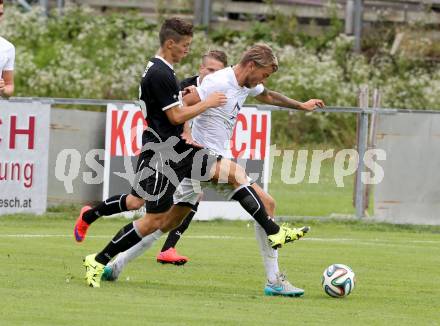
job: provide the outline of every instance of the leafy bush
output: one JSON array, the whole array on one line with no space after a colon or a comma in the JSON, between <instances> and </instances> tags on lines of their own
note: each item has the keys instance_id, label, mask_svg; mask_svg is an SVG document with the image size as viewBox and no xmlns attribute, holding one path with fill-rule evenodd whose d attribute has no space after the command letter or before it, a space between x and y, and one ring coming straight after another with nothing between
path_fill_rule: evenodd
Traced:
<instances>
[{"instance_id":1,"label":"leafy bush","mask_svg":"<svg viewBox=\"0 0 440 326\"><path fill-rule=\"evenodd\" d=\"M139 80L147 61L158 49L157 26L148 25L140 15L133 13L100 15L90 9L82 7L67 7L63 16L54 13L48 20L36 9L29 13L23 13L9 6L0 27L1 34L16 45L16 96L29 96L116 99L133 99L137 97ZM178 77L183 78L197 73L201 55L209 49L222 49L228 54L230 63L237 62L243 50L250 44L263 40L273 47L280 61L280 70L270 78L267 86L296 99L322 98L329 106L355 106L357 101L357 91L360 84L369 84L370 88L379 87L382 93L382 106L415 109L440 109L440 67L421 65L402 56L389 56L386 43L383 49L372 56L354 55L352 51L352 39L335 33L340 29L337 25L319 39L312 42L311 38L293 37L296 21L288 21L281 16L272 22L255 24L249 31L241 33L224 30L212 31L210 37L200 31L195 34L191 52L182 64L176 65ZM352 144L354 135L354 115L339 114L295 114L275 113L273 121L273 138L277 143L288 144L294 142L335 142L341 144Z\"/></svg>"}]
</instances>

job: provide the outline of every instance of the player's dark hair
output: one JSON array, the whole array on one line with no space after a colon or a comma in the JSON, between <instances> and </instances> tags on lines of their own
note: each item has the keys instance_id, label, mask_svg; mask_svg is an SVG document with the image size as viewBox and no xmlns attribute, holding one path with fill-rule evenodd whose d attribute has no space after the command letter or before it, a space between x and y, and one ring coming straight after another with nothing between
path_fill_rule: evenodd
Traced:
<instances>
[{"instance_id":1,"label":"player's dark hair","mask_svg":"<svg viewBox=\"0 0 440 326\"><path fill-rule=\"evenodd\" d=\"M227 57L226 53L220 50L212 50L203 55L202 60L203 60L208 57L212 58L222 63L226 67L228 63L227 61Z\"/></svg>"},{"instance_id":2,"label":"player's dark hair","mask_svg":"<svg viewBox=\"0 0 440 326\"><path fill-rule=\"evenodd\" d=\"M183 20L179 18L171 18L165 20L161 27L159 35L160 43L162 46L167 40L171 39L175 41L175 42L179 42L184 36L193 36L193 25L190 23Z\"/></svg>"},{"instance_id":3,"label":"player's dark hair","mask_svg":"<svg viewBox=\"0 0 440 326\"><path fill-rule=\"evenodd\" d=\"M3 0L0 0L0 5L4 4L3 3Z\"/></svg>"}]
</instances>

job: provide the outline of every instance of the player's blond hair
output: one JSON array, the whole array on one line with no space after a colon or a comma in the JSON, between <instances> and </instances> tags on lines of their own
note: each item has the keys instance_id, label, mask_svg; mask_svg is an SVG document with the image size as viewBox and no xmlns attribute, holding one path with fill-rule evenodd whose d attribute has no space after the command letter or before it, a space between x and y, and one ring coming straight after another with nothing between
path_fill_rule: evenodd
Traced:
<instances>
[{"instance_id":1,"label":"player's blond hair","mask_svg":"<svg viewBox=\"0 0 440 326\"><path fill-rule=\"evenodd\" d=\"M258 67L267 67L271 66L275 73L278 69L278 62L277 58L270 47L263 43L259 43L254 45L243 54L239 64L243 66L250 62L254 62Z\"/></svg>"}]
</instances>

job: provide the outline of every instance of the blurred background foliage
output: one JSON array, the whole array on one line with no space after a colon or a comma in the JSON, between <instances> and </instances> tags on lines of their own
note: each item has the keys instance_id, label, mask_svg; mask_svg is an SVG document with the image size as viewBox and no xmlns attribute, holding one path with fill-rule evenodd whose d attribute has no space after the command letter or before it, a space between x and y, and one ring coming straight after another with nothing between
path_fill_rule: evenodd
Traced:
<instances>
[{"instance_id":1,"label":"blurred background foliage","mask_svg":"<svg viewBox=\"0 0 440 326\"><path fill-rule=\"evenodd\" d=\"M180 64L175 67L179 79L197 74L201 55L209 49L221 49L227 52L231 65L238 61L243 50L257 42L266 42L272 46L280 60L280 70L271 77L266 86L301 101L311 98L321 98L330 106L356 106L359 85L368 84L371 88L379 88L382 95L382 107L409 109L440 109L440 50L438 44L423 36L430 32L422 26L395 26L387 24L380 25L365 34L362 54L353 54L352 49L353 39L344 35L342 22L333 18L328 29L318 36L311 36L300 31L295 17L278 13L271 19L263 22L255 21L244 32L222 28L212 30L207 34L201 30L196 32L189 56ZM6 15L0 25L0 35L14 43L16 47L16 96L27 96L114 99L136 99L138 94L138 83L147 61L158 49L157 25L146 23L144 18L135 11L115 12L103 15L87 7L67 6L62 16L55 11L47 18L36 8L26 14L15 7L8 6ZM329 143L343 146L352 145L354 141L355 117L351 114L317 114L274 112L273 116L272 141L284 147L290 147L300 143ZM400 51L392 55L390 50L396 34L403 32L411 36L412 41L403 42Z\"/></svg>"}]
</instances>

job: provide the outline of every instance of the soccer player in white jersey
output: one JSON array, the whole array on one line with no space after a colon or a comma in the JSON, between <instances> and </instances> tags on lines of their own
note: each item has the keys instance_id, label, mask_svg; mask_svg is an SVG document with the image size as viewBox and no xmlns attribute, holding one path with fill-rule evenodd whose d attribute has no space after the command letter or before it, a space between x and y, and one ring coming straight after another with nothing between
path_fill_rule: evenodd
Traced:
<instances>
[{"instance_id":1,"label":"soccer player in white jersey","mask_svg":"<svg viewBox=\"0 0 440 326\"><path fill-rule=\"evenodd\" d=\"M14 91L14 79L13 72L14 74L15 53L15 49L14 45L1 36L0 38L0 97L8 98L13 95ZM4 11L3 0L0 0L0 20L5 12Z\"/></svg>"},{"instance_id":2,"label":"soccer player in white jersey","mask_svg":"<svg viewBox=\"0 0 440 326\"><path fill-rule=\"evenodd\" d=\"M190 95L186 96L184 100L191 105L205 98L214 92L223 92L228 99L226 104L220 107L210 109L194 118L192 126L192 136L195 141L204 147L210 149L223 156L228 156L227 151L238 113L246 99L248 95L256 97L260 101L267 104L276 105L309 111L317 107L324 107L323 101L318 99L312 99L304 103L296 101L276 92L266 89L262 84L254 85L251 72L258 66L264 68L273 58L272 50L266 45L258 44L245 52L239 64L233 67L229 67L218 71L205 77L201 85ZM259 244L266 272L267 280L264 290L266 295L300 296L304 294L304 290L293 286L279 270L278 261L278 252L269 245L265 231L259 224L255 222L256 237ZM115 260L108 265L104 274L107 281L116 279L126 264L141 254L146 250L142 242L117 256ZM185 178L178 187L174 197L174 203L190 203L196 206L199 198L198 191L194 189L199 184L193 180ZM252 187L264 203L269 216L274 216L275 203L271 197L257 184L253 182ZM269 65L267 72L263 69L260 73L267 74L262 82L272 73L272 69ZM222 189L232 194L232 189L227 185L221 185ZM202 183L206 186L212 186L212 184Z\"/></svg>"}]
</instances>

